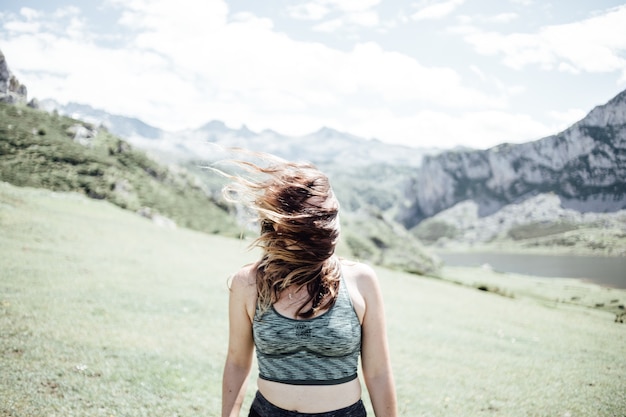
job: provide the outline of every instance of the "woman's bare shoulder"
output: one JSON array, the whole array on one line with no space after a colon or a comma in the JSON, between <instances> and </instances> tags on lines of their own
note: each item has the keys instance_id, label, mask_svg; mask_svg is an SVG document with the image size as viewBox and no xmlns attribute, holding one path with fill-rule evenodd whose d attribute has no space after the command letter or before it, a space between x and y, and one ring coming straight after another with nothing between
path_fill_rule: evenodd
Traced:
<instances>
[{"instance_id":1,"label":"woman's bare shoulder","mask_svg":"<svg viewBox=\"0 0 626 417\"><path fill-rule=\"evenodd\" d=\"M364 263L356 261L342 259L341 262L342 268L344 275L347 275L355 277L376 277L376 273L372 267Z\"/></svg>"},{"instance_id":2,"label":"woman's bare shoulder","mask_svg":"<svg viewBox=\"0 0 626 417\"><path fill-rule=\"evenodd\" d=\"M359 287L367 287L372 285L376 285L378 279L376 273L372 267L364 263L358 262L356 261L342 260L342 269L345 279Z\"/></svg>"},{"instance_id":3,"label":"woman's bare shoulder","mask_svg":"<svg viewBox=\"0 0 626 417\"><path fill-rule=\"evenodd\" d=\"M240 269L231 277L229 285L231 291L251 291L256 289L256 275L258 263L252 263L244 266Z\"/></svg>"}]
</instances>

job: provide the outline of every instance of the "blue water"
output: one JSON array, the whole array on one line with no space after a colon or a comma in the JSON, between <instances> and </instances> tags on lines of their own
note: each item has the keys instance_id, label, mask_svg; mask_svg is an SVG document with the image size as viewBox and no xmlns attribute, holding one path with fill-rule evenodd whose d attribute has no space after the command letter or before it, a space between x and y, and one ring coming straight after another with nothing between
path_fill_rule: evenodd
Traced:
<instances>
[{"instance_id":1,"label":"blue water","mask_svg":"<svg viewBox=\"0 0 626 417\"><path fill-rule=\"evenodd\" d=\"M453 253L447 252L443 253L437 252L438 256L449 266L480 266L488 263L495 271L517 273L545 277L560 277L584 279L605 286L626 289L626 257L608 257L561 255L509 254L481 252L477 253Z\"/></svg>"}]
</instances>

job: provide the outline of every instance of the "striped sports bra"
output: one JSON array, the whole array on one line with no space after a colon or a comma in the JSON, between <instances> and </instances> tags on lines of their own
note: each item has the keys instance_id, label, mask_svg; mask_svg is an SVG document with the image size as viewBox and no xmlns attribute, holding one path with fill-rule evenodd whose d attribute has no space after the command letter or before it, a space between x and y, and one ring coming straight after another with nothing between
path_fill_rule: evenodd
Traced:
<instances>
[{"instance_id":1,"label":"striped sports bra","mask_svg":"<svg viewBox=\"0 0 626 417\"><path fill-rule=\"evenodd\" d=\"M361 326L342 276L336 302L330 309L318 316L310 319L294 319L286 317L277 312L273 306L262 314L258 305L253 322L253 333L260 379L295 385L332 385L347 382L357 378L358 360L361 348Z\"/></svg>"}]
</instances>

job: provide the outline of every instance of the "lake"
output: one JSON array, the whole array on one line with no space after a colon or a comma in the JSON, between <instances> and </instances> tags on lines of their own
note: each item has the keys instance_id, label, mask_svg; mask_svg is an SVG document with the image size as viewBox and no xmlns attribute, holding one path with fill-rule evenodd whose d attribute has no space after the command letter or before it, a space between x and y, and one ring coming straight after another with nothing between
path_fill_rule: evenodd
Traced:
<instances>
[{"instance_id":1,"label":"lake","mask_svg":"<svg viewBox=\"0 0 626 417\"><path fill-rule=\"evenodd\" d=\"M475 253L435 252L448 266L481 266L488 263L495 271L517 273L545 277L556 277L581 278L602 285L626 289L626 257L609 257L587 256L559 255L517 254L479 252Z\"/></svg>"}]
</instances>

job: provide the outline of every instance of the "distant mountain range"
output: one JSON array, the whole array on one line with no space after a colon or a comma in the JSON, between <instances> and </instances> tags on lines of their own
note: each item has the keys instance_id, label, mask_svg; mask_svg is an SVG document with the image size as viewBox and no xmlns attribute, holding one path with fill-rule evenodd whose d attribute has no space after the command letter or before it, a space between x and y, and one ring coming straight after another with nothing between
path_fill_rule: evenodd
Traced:
<instances>
[{"instance_id":1,"label":"distant mountain range","mask_svg":"<svg viewBox=\"0 0 626 417\"><path fill-rule=\"evenodd\" d=\"M224 151L226 146L243 145L255 140L261 151L270 151L288 157L296 157L283 146L285 141L310 144L310 155L320 164L327 160L332 165L341 151L347 158L338 162L343 174L348 167L359 172L347 182L346 193L341 192L350 202L342 212L342 238L338 245L339 254L392 268L422 274L436 274L441 264L439 260L427 251L416 238L400 225L375 213L374 206L390 206L393 195L385 194L381 183L372 180L373 170L396 181L402 176L386 175L388 164L376 171L366 155L379 158L375 148L394 156L408 164L416 162L405 153L389 148L377 141L368 141L369 151L361 146L363 142L357 138L327 129L301 138L289 138L270 131L257 134L245 128L233 130L218 122L212 122L196 130L172 133L163 132L136 119L108 114L82 105L59 106L53 101L27 101L26 88L10 72L5 60L0 59L0 180L16 185L79 193L91 198L104 200L145 217L162 226L171 227L181 226L196 230L241 238L257 233L251 218L241 208L225 204L220 192L226 180L205 167L233 154ZM335 152L328 153L326 145L333 147ZM350 152L352 146L359 147L358 151ZM354 155L365 155L360 160Z\"/></svg>"},{"instance_id":2,"label":"distant mountain range","mask_svg":"<svg viewBox=\"0 0 626 417\"><path fill-rule=\"evenodd\" d=\"M174 132L165 131L149 125L138 119L117 115L113 115L87 105L70 102L64 105L49 98L40 102L41 107L49 111L55 110L61 114L104 126L112 133L126 139L139 147L159 151L161 155L176 159L213 159L218 153L214 145L221 147L241 147L252 150L271 153L289 160L305 160L318 164L369 165L375 163L382 163L416 167L420 165L424 156L441 152L436 149L422 149L399 145L387 144L375 139L366 139L325 127L307 135L295 137L281 134L272 130L254 132L244 125L239 129L231 129L222 122L217 120L211 121L198 128Z\"/></svg>"},{"instance_id":3,"label":"distant mountain range","mask_svg":"<svg viewBox=\"0 0 626 417\"><path fill-rule=\"evenodd\" d=\"M424 219L437 219L447 232L441 237L448 239L452 236L465 243L488 242L523 224L572 222L589 224L589 216L573 216L572 213L599 213L593 223L598 227L611 227L626 230L626 90L604 105L596 107L583 119L562 132L539 140L520 144L503 144L486 150L458 149L451 150L423 149L387 144L375 139L366 139L325 127L311 134L299 137L286 136L271 130L253 132L245 126L233 130L220 121L212 121L198 128L177 132L166 132L136 119L106 113L88 106L73 103L62 105L51 100L42 100L42 107L105 126L113 133L125 138L134 145L170 161L213 161L220 158L220 148L234 146L271 153L292 160L306 160L317 164L328 172L342 197L342 206L350 213L367 213L393 223L397 222L420 236L424 236ZM537 217L532 211L536 204L546 205L547 200L550 208ZM485 233L473 233L474 229L486 226ZM564 229L559 227L545 227L546 231ZM476 212L467 218L467 207ZM486 219L500 219L506 214L508 219L495 221Z\"/></svg>"}]
</instances>

